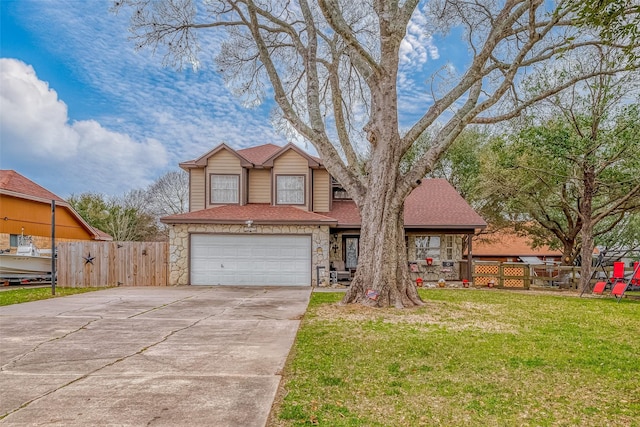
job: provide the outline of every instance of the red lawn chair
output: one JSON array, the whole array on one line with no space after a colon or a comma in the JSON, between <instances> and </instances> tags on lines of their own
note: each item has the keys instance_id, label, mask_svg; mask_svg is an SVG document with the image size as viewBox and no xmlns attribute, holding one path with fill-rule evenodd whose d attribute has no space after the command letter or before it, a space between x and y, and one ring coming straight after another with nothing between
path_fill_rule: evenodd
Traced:
<instances>
[{"instance_id":1,"label":"red lawn chair","mask_svg":"<svg viewBox=\"0 0 640 427\"><path fill-rule=\"evenodd\" d=\"M612 285L614 287L616 283L620 281L624 281L624 262L620 261L617 261L613 263Z\"/></svg>"},{"instance_id":2,"label":"red lawn chair","mask_svg":"<svg viewBox=\"0 0 640 427\"><path fill-rule=\"evenodd\" d=\"M640 280L640 262L635 262L633 272L628 280L618 280L615 282L611 292L612 295L620 302L626 291L630 286L635 286Z\"/></svg>"},{"instance_id":3,"label":"red lawn chair","mask_svg":"<svg viewBox=\"0 0 640 427\"><path fill-rule=\"evenodd\" d=\"M602 295L606 287L607 282L601 281L600 281L595 284L592 292L593 294Z\"/></svg>"},{"instance_id":4,"label":"red lawn chair","mask_svg":"<svg viewBox=\"0 0 640 427\"><path fill-rule=\"evenodd\" d=\"M640 286L640 261L636 261L635 263L634 261L634 272L631 279L631 285L634 286Z\"/></svg>"},{"instance_id":5,"label":"red lawn chair","mask_svg":"<svg viewBox=\"0 0 640 427\"><path fill-rule=\"evenodd\" d=\"M617 298L617 299L621 299L625 291L627 286L624 275L625 274L624 270L625 264L621 261L617 261L613 263L613 271L611 281L611 295Z\"/></svg>"},{"instance_id":6,"label":"red lawn chair","mask_svg":"<svg viewBox=\"0 0 640 427\"><path fill-rule=\"evenodd\" d=\"M627 288L627 283L626 283L622 281L617 281L619 282L616 282L611 292L611 296L612 294L617 300L621 299L625 292Z\"/></svg>"}]
</instances>

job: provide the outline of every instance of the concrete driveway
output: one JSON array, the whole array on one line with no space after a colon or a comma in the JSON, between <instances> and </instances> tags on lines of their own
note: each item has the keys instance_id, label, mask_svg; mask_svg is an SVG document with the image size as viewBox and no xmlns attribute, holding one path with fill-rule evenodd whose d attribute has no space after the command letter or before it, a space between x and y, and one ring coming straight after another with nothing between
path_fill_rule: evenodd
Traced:
<instances>
[{"instance_id":1,"label":"concrete driveway","mask_svg":"<svg viewBox=\"0 0 640 427\"><path fill-rule=\"evenodd\" d=\"M0 424L80 426L96 425L149 425L264 426L280 380L280 374L307 306L311 288L203 287L131 288L125 287L4 307L0 307L0 418Z\"/></svg>"}]
</instances>

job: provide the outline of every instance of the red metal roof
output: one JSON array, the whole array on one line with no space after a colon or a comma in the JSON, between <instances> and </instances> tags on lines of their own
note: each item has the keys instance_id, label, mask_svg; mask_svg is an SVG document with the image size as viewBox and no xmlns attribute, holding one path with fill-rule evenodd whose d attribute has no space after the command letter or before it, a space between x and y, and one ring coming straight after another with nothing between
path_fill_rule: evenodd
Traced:
<instances>
[{"instance_id":1,"label":"red metal roof","mask_svg":"<svg viewBox=\"0 0 640 427\"><path fill-rule=\"evenodd\" d=\"M252 220L254 224L294 223L297 224L320 224L335 225L336 221L335 219L316 213L305 211L299 208L291 206L274 206L267 204L250 204L245 206L235 205L228 205L210 208L187 213L169 216L161 218L161 222L168 223L244 223L248 220Z\"/></svg>"},{"instance_id":2,"label":"red metal roof","mask_svg":"<svg viewBox=\"0 0 640 427\"><path fill-rule=\"evenodd\" d=\"M30 180L13 170L0 170L0 190L15 193L32 198L43 199L48 201L55 200L58 202L64 202L63 199Z\"/></svg>"}]
</instances>

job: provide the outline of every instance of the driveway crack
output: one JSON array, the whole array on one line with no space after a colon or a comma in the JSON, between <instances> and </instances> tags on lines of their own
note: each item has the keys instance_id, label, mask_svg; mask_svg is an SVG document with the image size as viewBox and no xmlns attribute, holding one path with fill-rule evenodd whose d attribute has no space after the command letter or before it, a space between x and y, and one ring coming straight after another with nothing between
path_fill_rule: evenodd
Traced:
<instances>
[{"instance_id":1,"label":"driveway crack","mask_svg":"<svg viewBox=\"0 0 640 427\"><path fill-rule=\"evenodd\" d=\"M213 315L209 315L197 320L186 326L173 330L166 334L163 338L132 353L119 358L78 377L68 382L46 392L24 403L15 409L11 410L0 416L0 420L1 420L27 407L31 404L40 400L71 385L88 378L93 375L106 368L113 366L134 356L142 354L148 350L168 340L169 338L178 333L193 327L201 322L215 316ZM67 336L84 328L98 319L94 319L75 331L69 333L64 336Z\"/></svg>"},{"instance_id":2,"label":"driveway crack","mask_svg":"<svg viewBox=\"0 0 640 427\"><path fill-rule=\"evenodd\" d=\"M30 354L35 352L43 345L63 339L82 330L84 330L90 325L98 320L102 320L102 317L91 320L74 330L68 332L60 336L49 339L45 341L42 341L26 352L20 355L15 357L5 364L0 367L0 372L3 372L12 365L14 365L21 360Z\"/></svg>"},{"instance_id":3,"label":"driveway crack","mask_svg":"<svg viewBox=\"0 0 640 427\"><path fill-rule=\"evenodd\" d=\"M60 312L55 315L55 317L62 316L66 316L71 313L73 313L78 310L76 309L78 308L74 308L72 309ZM117 297L100 304L108 305L111 304L115 302L122 302L123 298L124 297Z\"/></svg>"},{"instance_id":4,"label":"driveway crack","mask_svg":"<svg viewBox=\"0 0 640 427\"><path fill-rule=\"evenodd\" d=\"M164 308L183 301L188 300L195 297L195 295L192 295L176 300L170 302L159 306L154 307L136 314L132 315L126 318L130 319L152 312L156 310L162 309Z\"/></svg>"}]
</instances>

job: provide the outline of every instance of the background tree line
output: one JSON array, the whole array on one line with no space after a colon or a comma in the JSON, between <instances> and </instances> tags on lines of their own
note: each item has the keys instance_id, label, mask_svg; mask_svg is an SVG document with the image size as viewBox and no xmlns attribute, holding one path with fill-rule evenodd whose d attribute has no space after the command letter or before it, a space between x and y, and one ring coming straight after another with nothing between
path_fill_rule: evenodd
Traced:
<instances>
[{"instance_id":1,"label":"background tree line","mask_svg":"<svg viewBox=\"0 0 640 427\"><path fill-rule=\"evenodd\" d=\"M166 227L159 221L160 217L187 212L188 208L188 174L183 171L171 171L158 178L155 182L146 188L133 190L117 196L107 196L103 194L89 192L71 195L68 201L75 210L92 226L109 234L117 241L149 241L166 240L168 236Z\"/></svg>"},{"instance_id":2,"label":"background tree line","mask_svg":"<svg viewBox=\"0 0 640 427\"><path fill-rule=\"evenodd\" d=\"M580 259L590 259L595 247L619 253L640 251L640 108L637 71L615 76L600 75L546 100L500 128L470 127L453 143L429 176L447 178L491 226L489 232L507 228L531 237L535 245L547 245L563 252L563 264L581 264L584 268L583 275L590 276L589 264L580 263Z\"/></svg>"}]
</instances>

